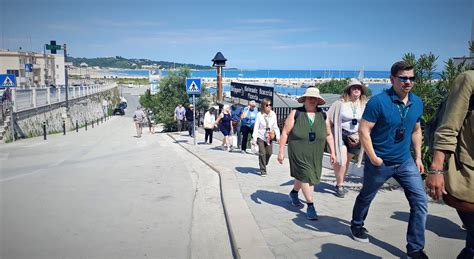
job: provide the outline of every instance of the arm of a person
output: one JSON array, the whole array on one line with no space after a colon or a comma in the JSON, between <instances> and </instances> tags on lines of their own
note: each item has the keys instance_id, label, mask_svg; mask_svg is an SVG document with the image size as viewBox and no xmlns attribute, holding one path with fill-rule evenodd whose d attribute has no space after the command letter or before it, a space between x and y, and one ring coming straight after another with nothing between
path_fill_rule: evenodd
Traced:
<instances>
[{"instance_id":1,"label":"arm of a person","mask_svg":"<svg viewBox=\"0 0 474 259\"><path fill-rule=\"evenodd\" d=\"M421 147L422 143L422 132L420 124L420 122L417 122L415 126L414 130L412 134L412 142L413 148L415 152L415 164L422 175L424 172L424 167L422 161Z\"/></svg>"},{"instance_id":2,"label":"arm of a person","mask_svg":"<svg viewBox=\"0 0 474 259\"><path fill-rule=\"evenodd\" d=\"M279 151L277 160L278 160L280 164L282 164L285 157L285 149L288 138L288 136L292 130L293 129L295 120L294 119L296 110L292 110L285 121L284 127L283 127L280 139L279 146Z\"/></svg>"},{"instance_id":3,"label":"arm of a person","mask_svg":"<svg viewBox=\"0 0 474 259\"><path fill-rule=\"evenodd\" d=\"M373 165L378 166L380 166L383 162L383 160L377 156L375 152L373 147L372 142L370 135L370 133L372 129L375 125L375 123L364 120L366 119L361 119L361 122L359 128L359 136L362 146L363 147L365 152Z\"/></svg>"},{"instance_id":4,"label":"arm of a person","mask_svg":"<svg viewBox=\"0 0 474 259\"><path fill-rule=\"evenodd\" d=\"M219 115L215 123L215 124L219 124L219 123L223 116L222 113L220 114Z\"/></svg>"},{"instance_id":5,"label":"arm of a person","mask_svg":"<svg viewBox=\"0 0 474 259\"><path fill-rule=\"evenodd\" d=\"M326 135L326 140L329 146L330 152L330 158L331 164L334 164L336 161L335 149L334 142L334 138L332 132L331 123L329 118L327 117L325 122L326 126L327 136Z\"/></svg>"},{"instance_id":6,"label":"arm of a person","mask_svg":"<svg viewBox=\"0 0 474 259\"><path fill-rule=\"evenodd\" d=\"M258 113L256 117L255 124L254 123L254 128L252 136L252 144L256 144L259 132L257 131L259 131L260 121L260 113Z\"/></svg>"},{"instance_id":7,"label":"arm of a person","mask_svg":"<svg viewBox=\"0 0 474 259\"><path fill-rule=\"evenodd\" d=\"M281 135L280 128L279 130L278 124L277 117L275 113L272 114L274 115L273 118L274 118L273 129L275 133L276 140L279 141L280 141Z\"/></svg>"},{"instance_id":8,"label":"arm of a person","mask_svg":"<svg viewBox=\"0 0 474 259\"><path fill-rule=\"evenodd\" d=\"M243 111L241 115L241 120L245 118L246 118L247 114L248 110L249 112L249 107L246 107Z\"/></svg>"}]
</instances>

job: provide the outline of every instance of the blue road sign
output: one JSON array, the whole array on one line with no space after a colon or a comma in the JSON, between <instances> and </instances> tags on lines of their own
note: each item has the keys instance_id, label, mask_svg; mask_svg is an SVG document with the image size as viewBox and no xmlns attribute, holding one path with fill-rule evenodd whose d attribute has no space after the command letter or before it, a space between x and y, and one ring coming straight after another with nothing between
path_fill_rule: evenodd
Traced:
<instances>
[{"instance_id":1,"label":"blue road sign","mask_svg":"<svg viewBox=\"0 0 474 259\"><path fill-rule=\"evenodd\" d=\"M200 94L201 92L201 79L191 78L187 78L186 81L186 90L188 94Z\"/></svg>"},{"instance_id":2,"label":"blue road sign","mask_svg":"<svg viewBox=\"0 0 474 259\"><path fill-rule=\"evenodd\" d=\"M14 74L0 74L0 88L15 88L16 86L16 78Z\"/></svg>"},{"instance_id":3,"label":"blue road sign","mask_svg":"<svg viewBox=\"0 0 474 259\"><path fill-rule=\"evenodd\" d=\"M33 72L33 64L25 64L25 72Z\"/></svg>"}]
</instances>

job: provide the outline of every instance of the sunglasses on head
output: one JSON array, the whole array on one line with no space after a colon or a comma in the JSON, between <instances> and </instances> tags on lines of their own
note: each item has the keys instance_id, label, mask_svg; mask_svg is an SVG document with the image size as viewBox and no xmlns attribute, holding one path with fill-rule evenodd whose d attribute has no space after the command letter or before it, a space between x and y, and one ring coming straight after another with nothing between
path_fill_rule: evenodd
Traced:
<instances>
[{"instance_id":1,"label":"sunglasses on head","mask_svg":"<svg viewBox=\"0 0 474 259\"><path fill-rule=\"evenodd\" d=\"M414 82L416 78L413 76L414 77L401 76L396 77L400 80L400 82L404 83L408 82L408 79L410 82Z\"/></svg>"}]
</instances>

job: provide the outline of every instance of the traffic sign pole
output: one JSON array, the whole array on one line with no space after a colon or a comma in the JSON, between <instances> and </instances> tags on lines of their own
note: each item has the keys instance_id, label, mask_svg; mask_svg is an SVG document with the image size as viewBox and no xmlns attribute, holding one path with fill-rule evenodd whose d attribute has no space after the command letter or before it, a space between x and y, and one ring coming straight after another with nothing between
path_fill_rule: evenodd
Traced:
<instances>
[{"instance_id":1,"label":"traffic sign pole","mask_svg":"<svg viewBox=\"0 0 474 259\"><path fill-rule=\"evenodd\" d=\"M196 123L195 118L196 118L195 113L196 109L195 100L195 96L193 93L192 97L193 101L193 131L194 145L196 145L196 130L195 132L196 127Z\"/></svg>"}]
</instances>

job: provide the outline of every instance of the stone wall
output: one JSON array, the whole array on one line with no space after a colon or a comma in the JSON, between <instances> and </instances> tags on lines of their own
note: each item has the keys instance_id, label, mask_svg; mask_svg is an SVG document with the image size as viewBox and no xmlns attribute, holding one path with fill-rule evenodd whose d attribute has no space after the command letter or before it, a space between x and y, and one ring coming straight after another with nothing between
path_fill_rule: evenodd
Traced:
<instances>
[{"instance_id":1,"label":"stone wall","mask_svg":"<svg viewBox=\"0 0 474 259\"><path fill-rule=\"evenodd\" d=\"M97 93L69 101L69 112L66 113L65 103L55 104L16 113L14 116L15 134L16 138L26 138L39 136L43 136L43 122L45 122L47 134L57 133L63 131L63 119L65 123L67 131L75 130L77 120L78 127L83 127L87 122L90 127L92 119L96 123L98 119L104 118L104 113L102 103L104 99L110 100L110 107L114 107L120 101L120 94L118 88L116 87L109 90ZM8 142L12 141L12 135L9 126L5 134L4 141Z\"/></svg>"}]
</instances>

